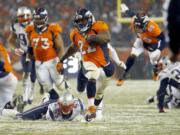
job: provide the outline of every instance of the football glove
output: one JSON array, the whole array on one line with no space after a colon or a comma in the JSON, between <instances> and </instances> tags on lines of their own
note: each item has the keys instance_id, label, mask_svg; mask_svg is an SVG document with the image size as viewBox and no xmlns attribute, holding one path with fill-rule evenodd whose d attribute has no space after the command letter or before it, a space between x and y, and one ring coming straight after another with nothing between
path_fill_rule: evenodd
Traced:
<instances>
[{"instance_id":1,"label":"football glove","mask_svg":"<svg viewBox=\"0 0 180 135\"><path fill-rule=\"evenodd\" d=\"M58 62L56 66L57 71L60 73L63 71L63 63L62 62Z\"/></svg>"},{"instance_id":2,"label":"football glove","mask_svg":"<svg viewBox=\"0 0 180 135\"><path fill-rule=\"evenodd\" d=\"M121 6L121 12L124 13L128 10L129 10L129 9L126 4L122 3Z\"/></svg>"}]
</instances>

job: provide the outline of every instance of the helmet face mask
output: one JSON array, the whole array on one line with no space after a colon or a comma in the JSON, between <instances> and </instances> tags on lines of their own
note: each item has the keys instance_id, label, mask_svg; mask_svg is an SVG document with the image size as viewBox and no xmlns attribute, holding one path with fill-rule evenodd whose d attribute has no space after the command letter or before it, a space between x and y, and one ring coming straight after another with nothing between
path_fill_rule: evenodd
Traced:
<instances>
[{"instance_id":1,"label":"helmet face mask","mask_svg":"<svg viewBox=\"0 0 180 135\"><path fill-rule=\"evenodd\" d=\"M87 32L91 27L93 23L95 20L93 15L89 10L85 9L79 9L76 13L74 20L74 23L75 25L81 33Z\"/></svg>"},{"instance_id":2,"label":"helmet face mask","mask_svg":"<svg viewBox=\"0 0 180 135\"><path fill-rule=\"evenodd\" d=\"M36 28L41 29L45 27L48 21L48 15L47 11L43 8L36 8L38 9L34 10L33 17L34 24Z\"/></svg>"},{"instance_id":3,"label":"helmet face mask","mask_svg":"<svg viewBox=\"0 0 180 135\"><path fill-rule=\"evenodd\" d=\"M147 15L144 14L146 13L139 13L135 16L134 21L134 28L135 32L140 33L142 33L146 31L146 27L149 21L149 19Z\"/></svg>"},{"instance_id":4,"label":"helmet face mask","mask_svg":"<svg viewBox=\"0 0 180 135\"><path fill-rule=\"evenodd\" d=\"M74 102L74 97L69 93L65 93L61 98L60 96L59 103L61 111L60 109L60 111L65 115L67 115L71 113L75 105Z\"/></svg>"},{"instance_id":5,"label":"helmet face mask","mask_svg":"<svg viewBox=\"0 0 180 135\"><path fill-rule=\"evenodd\" d=\"M29 8L25 7L20 7L19 9L18 7L17 14L17 18L19 23L25 26L30 23L31 19L32 21L32 17L31 10Z\"/></svg>"},{"instance_id":6,"label":"helmet face mask","mask_svg":"<svg viewBox=\"0 0 180 135\"><path fill-rule=\"evenodd\" d=\"M67 115L71 113L74 107L74 103L67 105L63 105L65 104L60 103L61 111L64 115Z\"/></svg>"}]
</instances>

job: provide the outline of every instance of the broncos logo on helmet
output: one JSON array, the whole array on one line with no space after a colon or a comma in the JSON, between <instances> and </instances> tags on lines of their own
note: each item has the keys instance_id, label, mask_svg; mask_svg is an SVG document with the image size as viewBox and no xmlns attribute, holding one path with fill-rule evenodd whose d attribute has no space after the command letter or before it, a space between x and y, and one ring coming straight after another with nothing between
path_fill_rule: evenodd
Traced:
<instances>
[{"instance_id":1,"label":"broncos logo on helmet","mask_svg":"<svg viewBox=\"0 0 180 135\"><path fill-rule=\"evenodd\" d=\"M133 23L135 32L140 33L144 32L146 29L146 27L149 21L149 18L145 13L141 12L137 14L136 15L134 18L134 22Z\"/></svg>"},{"instance_id":2,"label":"broncos logo on helmet","mask_svg":"<svg viewBox=\"0 0 180 135\"><path fill-rule=\"evenodd\" d=\"M41 31L43 29L45 29L43 28L47 25L48 19L48 13L46 9L42 8L38 8L34 10L33 14L33 18L35 27Z\"/></svg>"},{"instance_id":3,"label":"broncos logo on helmet","mask_svg":"<svg viewBox=\"0 0 180 135\"><path fill-rule=\"evenodd\" d=\"M77 11L75 15L74 20L75 27L77 27L79 31L83 33L88 31L91 27L93 23L95 20L94 16L93 15L89 10L83 8L78 10Z\"/></svg>"}]
</instances>

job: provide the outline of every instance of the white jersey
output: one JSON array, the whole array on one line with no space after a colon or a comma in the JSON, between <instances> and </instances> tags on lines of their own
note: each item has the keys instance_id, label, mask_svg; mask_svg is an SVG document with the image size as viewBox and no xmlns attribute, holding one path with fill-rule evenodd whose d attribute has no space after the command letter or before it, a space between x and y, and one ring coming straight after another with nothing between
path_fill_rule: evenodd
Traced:
<instances>
[{"instance_id":1,"label":"white jersey","mask_svg":"<svg viewBox=\"0 0 180 135\"><path fill-rule=\"evenodd\" d=\"M25 31L25 27L19 23L15 23L11 25L11 31L15 33L17 37L20 47L20 48L26 52L27 52L29 41L27 35L27 33ZM32 24L31 22L30 24Z\"/></svg>"},{"instance_id":2,"label":"white jersey","mask_svg":"<svg viewBox=\"0 0 180 135\"><path fill-rule=\"evenodd\" d=\"M161 71L159 75L161 81L162 80L166 78L172 79L173 80L178 83L180 83L180 62L176 62L174 63L173 63L168 66L163 70Z\"/></svg>"},{"instance_id":3,"label":"white jersey","mask_svg":"<svg viewBox=\"0 0 180 135\"><path fill-rule=\"evenodd\" d=\"M64 115L63 117L63 115L60 111L60 107L58 103L59 102L52 103L48 106L48 110L45 117L48 120L63 121L70 121L74 120L77 116L82 115L85 110L85 106L84 105L80 99L75 99L75 107L73 109L72 113L67 116Z\"/></svg>"},{"instance_id":4,"label":"white jersey","mask_svg":"<svg viewBox=\"0 0 180 135\"><path fill-rule=\"evenodd\" d=\"M175 62L177 63L173 63L168 66L163 70L160 72L159 77L160 75L160 80L162 80L166 78L170 79L169 80L169 81L173 81L173 83L174 83L178 86L179 86L179 87L173 87L175 86L170 85L169 84L166 90L166 91L169 96L173 96L172 101L170 102L174 102L176 100L180 100L180 68L180 62Z\"/></svg>"}]
</instances>

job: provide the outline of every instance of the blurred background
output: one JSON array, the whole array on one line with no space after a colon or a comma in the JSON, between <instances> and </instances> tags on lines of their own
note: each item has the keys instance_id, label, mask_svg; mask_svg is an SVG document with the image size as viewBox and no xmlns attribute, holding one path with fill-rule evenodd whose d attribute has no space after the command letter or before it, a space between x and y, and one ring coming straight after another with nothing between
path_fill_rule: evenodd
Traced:
<instances>
[{"instance_id":1,"label":"blurred background","mask_svg":"<svg viewBox=\"0 0 180 135\"><path fill-rule=\"evenodd\" d=\"M96 20L103 20L108 23L112 36L111 45L116 49L121 60L126 61L130 51L132 45L136 37L136 35L130 30L129 21L122 23L119 21L117 21L117 5L119 1L126 3L129 7L131 9L135 11L143 10L145 12L151 17L162 17L164 9L163 5L165 0L0 0L0 10L1 8L0 16L0 39L3 44L8 47L7 39L10 33L10 26L13 19L16 15L16 12L19 6L26 6L32 9L32 10L36 7L44 7L47 9L49 16L49 22L56 22L60 24L63 28L63 37L66 48L70 43L69 36L69 32L72 26L72 19L74 14L77 9L81 7L85 7L93 12L94 16L95 16ZM145 53L138 58L135 65L130 72L127 78L136 79L150 79L151 77L152 68L149 62L149 58ZM72 61L77 62L76 60L71 60L70 64L67 62L65 67L69 68L68 73L70 69L70 73L74 74L78 71L77 67L72 67L73 63ZM20 59L13 57L14 66L17 72L21 73L21 69L20 65L18 61ZM159 26L164 30L164 24L160 20ZM116 71L116 77L119 73L119 70Z\"/></svg>"}]
</instances>

